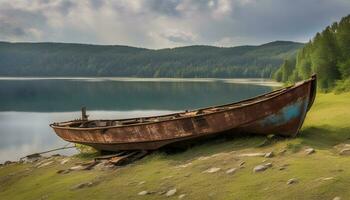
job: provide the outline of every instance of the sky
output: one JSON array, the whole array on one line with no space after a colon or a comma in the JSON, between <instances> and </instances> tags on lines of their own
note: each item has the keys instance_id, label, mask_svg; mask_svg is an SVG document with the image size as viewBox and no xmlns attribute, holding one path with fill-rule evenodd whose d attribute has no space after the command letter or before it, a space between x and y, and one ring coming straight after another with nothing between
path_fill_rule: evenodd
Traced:
<instances>
[{"instance_id":1,"label":"sky","mask_svg":"<svg viewBox=\"0 0 350 200\"><path fill-rule=\"evenodd\" d=\"M350 13L350 0L0 0L0 41L23 42L58 42L115 45L124 45L156 49L192 45L236 46L241 45L256 45L278 40L284 40L302 42L307 42L318 32L323 30L327 25L339 20Z\"/></svg>"}]
</instances>

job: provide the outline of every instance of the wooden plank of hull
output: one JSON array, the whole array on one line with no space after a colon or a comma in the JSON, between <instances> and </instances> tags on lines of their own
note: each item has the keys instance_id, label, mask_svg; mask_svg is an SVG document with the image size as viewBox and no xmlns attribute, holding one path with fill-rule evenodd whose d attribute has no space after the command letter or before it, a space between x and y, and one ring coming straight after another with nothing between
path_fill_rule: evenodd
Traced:
<instances>
[{"instance_id":1,"label":"wooden plank of hull","mask_svg":"<svg viewBox=\"0 0 350 200\"><path fill-rule=\"evenodd\" d=\"M277 94L272 96L266 95L266 98L260 98L253 102L249 102L245 105L241 105L231 109L190 117L186 117L163 121L131 125L127 126L102 128L69 128L52 126L58 136L68 141L78 143L89 145L97 149L114 151L117 150L150 150L157 149L165 145L185 140L195 139L200 137L232 130L232 134L238 132L242 132L262 134L278 134L286 136L295 136L298 132L305 118L307 111L311 106L315 97L316 83L316 78L314 75L311 79Z\"/></svg>"}]
</instances>

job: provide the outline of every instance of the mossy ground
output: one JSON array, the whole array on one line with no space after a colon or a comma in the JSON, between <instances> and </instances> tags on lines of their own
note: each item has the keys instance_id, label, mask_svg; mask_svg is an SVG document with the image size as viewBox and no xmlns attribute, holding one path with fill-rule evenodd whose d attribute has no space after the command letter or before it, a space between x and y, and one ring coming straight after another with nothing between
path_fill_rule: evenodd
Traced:
<instances>
[{"instance_id":1,"label":"mossy ground","mask_svg":"<svg viewBox=\"0 0 350 200\"><path fill-rule=\"evenodd\" d=\"M55 173L60 169L65 169L89 158L73 157L67 164L62 165L57 161L46 167L36 168L31 164L12 164L0 168L0 199L119 199L178 199L179 194L186 194L185 199L318 199L333 199L336 195L345 199L350 198L350 156L340 156L334 146L343 143L350 143L350 93L340 94L318 94L316 101L306 120L299 137L292 139L273 139L266 143L266 138L257 136L247 137L239 137L229 140L217 140L193 147L183 152L174 154L168 154L164 152L157 152L145 158L127 166L114 170L106 170L74 171L67 174L61 174ZM276 155L272 158L254 157L238 157L242 153L265 152L274 151ZM253 173L253 167L264 162L271 162L274 166L261 173ZM169 198L158 193L172 188L177 188L177 194ZM93 186L80 189L71 189L75 185L89 181L95 182ZM211 174L202 172L212 167L220 167L221 171ZM315 149L316 153L308 155L302 150L309 146ZM298 183L290 185L285 184L290 178L298 178ZM238 169L234 174L228 175L224 171L233 167ZM138 193L144 190L155 192L144 196L139 196ZM239 165L242 161L246 161L244 167L240 169ZM283 148L287 150L284 154L278 154ZM285 166L285 170L279 170L280 166Z\"/></svg>"}]
</instances>

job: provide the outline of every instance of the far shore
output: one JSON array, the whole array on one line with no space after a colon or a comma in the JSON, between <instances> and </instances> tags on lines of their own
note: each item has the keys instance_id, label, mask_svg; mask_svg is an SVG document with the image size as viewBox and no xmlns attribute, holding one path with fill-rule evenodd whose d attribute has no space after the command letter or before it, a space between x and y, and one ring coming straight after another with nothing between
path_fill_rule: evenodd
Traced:
<instances>
[{"instance_id":1,"label":"far shore","mask_svg":"<svg viewBox=\"0 0 350 200\"><path fill-rule=\"evenodd\" d=\"M227 83L242 84L248 84L264 86L275 87L281 87L284 83L277 82L271 79L261 78L151 78L129 77L9 77L4 76L0 77L0 81L3 80L32 80L69 80L92 81L117 81L140 82L213 82L218 81Z\"/></svg>"}]
</instances>

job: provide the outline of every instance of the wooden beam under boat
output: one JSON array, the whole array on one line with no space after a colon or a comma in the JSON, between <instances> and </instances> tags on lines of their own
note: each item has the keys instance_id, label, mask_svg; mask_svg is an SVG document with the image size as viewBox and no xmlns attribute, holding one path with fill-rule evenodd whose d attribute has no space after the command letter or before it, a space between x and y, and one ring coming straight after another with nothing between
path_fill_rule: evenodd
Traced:
<instances>
[{"instance_id":1,"label":"wooden beam under boat","mask_svg":"<svg viewBox=\"0 0 350 200\"><path fill-rule=\"evenodd\" d=\"M316 74L309 79L295 84L269 93L245 100L234 103L182 112L159 116L114 120L88 120L85 111L81 120L75 120L50 124L58 136L67 141L77 143L88 145L100 150L112 151L125 150L153 150L172 143L190 140L225 132L235 133L274 134L293 137L297 135L303 123L307 113L314 101L316 94Z\"/></svg>"}]
</instances>

